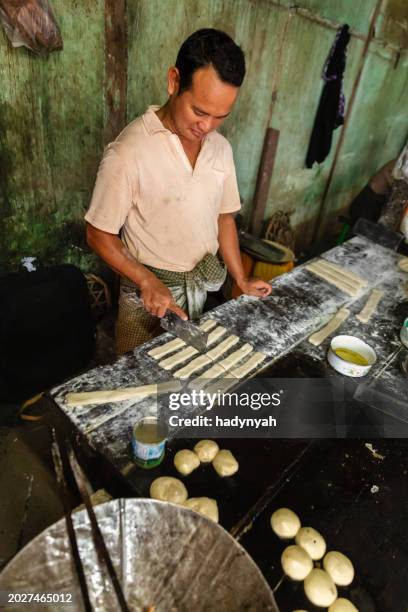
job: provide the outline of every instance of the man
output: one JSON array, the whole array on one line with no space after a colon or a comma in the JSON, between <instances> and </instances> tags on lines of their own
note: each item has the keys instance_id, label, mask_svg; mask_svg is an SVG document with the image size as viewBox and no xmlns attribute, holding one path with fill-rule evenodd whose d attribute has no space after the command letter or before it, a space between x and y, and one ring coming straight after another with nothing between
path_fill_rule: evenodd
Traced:
<instances>
[{"instance_id":1,"label":"man","mask_svg":"<svg viewBox=\"0 0 408 612\"><path fill-rule=\"evenodd\" d=\"M355 198L350 205L350 217L353 224L360 218L365 218L375 222L378 221L385 207L390 196L393 182L393 170L397 159L393 159L380 168L375 175L371 178L369 182Z\"/></svg>"},{"instance_id":2,"label":"man","mask_svg":"<svg viewBox=\"0 0 408 612\"><path fill-rule=\"evenodd\" d=\"M398 158L391 160L386 164L371 178L369 182L350 204L350 217L353 224L360 218L365 218L381 224L394 231L400 231L408 241L408 145L406 145Z\"/></svg>"},{"instance_id":3,"label":"man","mask_svg":"<svg viewBox=\"0 0 408 612\"><path fill-rule=\"evenodd\" d=\"M232 110L245 74L244 53L226 33L212 29L203 29L192 34L180 48L175 65L168 70L167 85L169 98L163 107L149 107L146 113L128 125L113 143L108 146L100 166L90 207L86 215L88 243L121 277L117 331L117 350L120 355L160 332L159 319L170 309L184 319L197 317L202 313L207 291L219 290L226 277L225 265L243 293L260 297L269 295L272 287L264 281L246 278L241 263L237 233L233 214L241 208L232 153L229 143L216 130ZM224 263L217 258L218 250Z\"/></svg>"}]
</instances>

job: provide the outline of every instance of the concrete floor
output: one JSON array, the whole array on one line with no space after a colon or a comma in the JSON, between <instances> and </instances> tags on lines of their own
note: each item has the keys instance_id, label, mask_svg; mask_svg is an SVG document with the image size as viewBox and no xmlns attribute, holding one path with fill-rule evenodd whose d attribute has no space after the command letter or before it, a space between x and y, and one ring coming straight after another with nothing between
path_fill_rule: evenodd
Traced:
<instances>
[{"instance_id":1,"label":"concrete floor","mask_svg":"<svg viewBox=\"0 0 408 612\"><path fill-rule=\"evenodd\" d=\"M63 516L63 509L60 500L51 457L49 432L47 422L47 403L43 400L32 406L31 413L43 414L42 420L35 422L23 421L17 416L8 419L8 424L0 427L0 489L2 493L0 500L0 569L28 542L47 527L58 520ZM77 495L71 492L70 502L73 508L79 503Z\"/></svg>"}]
</instances>

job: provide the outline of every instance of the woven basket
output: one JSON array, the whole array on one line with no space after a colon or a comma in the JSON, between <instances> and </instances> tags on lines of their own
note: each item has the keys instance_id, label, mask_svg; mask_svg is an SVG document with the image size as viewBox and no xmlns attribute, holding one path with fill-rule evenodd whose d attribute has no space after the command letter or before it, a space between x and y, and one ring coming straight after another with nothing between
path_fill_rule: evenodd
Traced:
<instances>
[{"instance_id":1,"label":"woven basket","mask_svg":"<svg viewBox=\"0 0 408 612\"><path fill-rule=\"evenodd\" d=\"M110 291L106 283L99 277L93 274L87 273L89 274L85 274L88 286L88 290L91 298L91 309L94 316L100 316L106 313L110 309L111 303Z\"/></svg>"}]
</instances>

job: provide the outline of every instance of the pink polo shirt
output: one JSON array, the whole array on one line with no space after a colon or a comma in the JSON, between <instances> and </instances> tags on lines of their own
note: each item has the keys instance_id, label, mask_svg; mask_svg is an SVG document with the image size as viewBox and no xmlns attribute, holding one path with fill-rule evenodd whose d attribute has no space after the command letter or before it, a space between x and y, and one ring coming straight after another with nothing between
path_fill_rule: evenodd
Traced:
<instances>
[{"instance_id":1,"label":"pink polo shirt","mask_svg":"<svg viewBox=\"0 0 408 612\"><path fill-rule=\"evenodd\" d=\"M167 270L184 272L192 269L208 253L215 254L218 249L218 214L235 212L241 208L231 147L227 140L217 132L212 132L204 138L194 171L177 136L165 128L155 112L160 107L151 105L146 113L136 119L125 128L114 142L108 145L99 168L91 202L84 219L97 228L113 234L121 234L122 240L132 254L140 263Z\"/></svg>"}]
</instances>

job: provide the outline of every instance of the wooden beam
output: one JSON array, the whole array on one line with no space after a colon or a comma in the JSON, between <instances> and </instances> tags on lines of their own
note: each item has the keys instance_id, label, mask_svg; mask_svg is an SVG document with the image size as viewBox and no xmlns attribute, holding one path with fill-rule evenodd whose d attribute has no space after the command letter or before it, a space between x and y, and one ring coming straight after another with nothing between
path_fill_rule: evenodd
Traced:
<instances>
[{"instance_id":1,"label":"wooden beam","mask_svg":"<svg viewBox=\"0 0 408 612\"><path fill-rule=\"evenodd\" d=\"M256 236L260 236L268 197L270 184L273 172L279 137L279 131L272 128L268 127L266 131L258 174L257 181L253 203L252 219L251 228L251 233Z\"/></svg>"},{"instance_id":2,"label":"wooden beam","mask_svg":"<svg viewBox=\"0 0 408 612\"><path fill-rule=\"evenodd\" d=\"M126 0L105 0L105 109L104 144L108 143L116 137L126 124L127 88L127 33L126 10Z\"/></svg>"}]
</instances>

